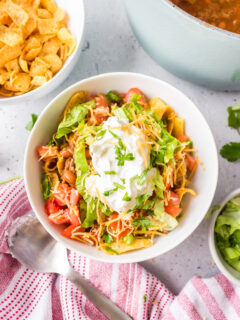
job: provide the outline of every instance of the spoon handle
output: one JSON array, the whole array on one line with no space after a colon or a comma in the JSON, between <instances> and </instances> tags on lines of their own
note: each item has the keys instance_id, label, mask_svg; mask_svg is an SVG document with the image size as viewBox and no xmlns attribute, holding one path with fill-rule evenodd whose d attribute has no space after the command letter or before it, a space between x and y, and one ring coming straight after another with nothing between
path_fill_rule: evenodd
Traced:
<instances>
[{"instance_id":1,"label":"spoon handle","mask_svg":"<svg viewBox=\"0 0 240 320\"><path fill-rule=\"evenodd\" d=\"M93 303L95 307L105 315L108 319L113 320L125 320L130 319L130 317L118 307L108 298L90 284L90 282L82 277L78 272L71 268L69 268L68 272L63 275L78 287L81 292L85 295L87 299Z\"/></svg>"}]
</instances>

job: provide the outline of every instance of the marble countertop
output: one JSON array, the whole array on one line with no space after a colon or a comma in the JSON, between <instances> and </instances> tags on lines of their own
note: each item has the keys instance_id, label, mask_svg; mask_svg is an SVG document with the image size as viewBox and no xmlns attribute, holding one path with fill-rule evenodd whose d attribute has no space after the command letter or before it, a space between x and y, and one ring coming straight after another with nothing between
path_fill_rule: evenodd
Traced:
<instances>
[{"instance_id":1,"label":"marble countertop","mask_svg":"<svg viewBox=\"0 0 240 320\"><path fill-rule=\"evenodd\" d=\"M205 117L211 128L215 138L218 151L224 143L231 141L239 141L239 135L227 126L227 107L240 100L240 93L215 92L189 83L175 77L153 61L145 52L138 43L129 26L122 0L85 0L86 17L85 36L80 57L74 70L70 75L59 87L49 94L36 101L12 105L1 105L0 110L0 126L1 130L0 149L0 182L23 173L23 153L29 132L24 129L32 113L40 114L46 105L61 91L77 81L101 73L116 71L128 71L137 72L153 76L168 82L186 94L198 107ZM217 274L218 270L212 262L208 247L208 235L209 220L204 220L191 236L175 249L151 261L140 263L163 281L176 295L193 275L208 277ZM240 174L239 163L230 163L219 157L220 167L220 172L217 190L213 203L217 203L231 191L239 186Z\"/></svg>"}]
</instances>

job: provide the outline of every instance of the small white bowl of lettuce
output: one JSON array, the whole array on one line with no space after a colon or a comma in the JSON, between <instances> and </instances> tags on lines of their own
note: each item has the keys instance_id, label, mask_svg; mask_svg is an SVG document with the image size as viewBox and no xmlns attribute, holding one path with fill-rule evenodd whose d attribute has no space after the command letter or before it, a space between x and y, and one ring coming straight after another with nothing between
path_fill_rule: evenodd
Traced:
<instances>
[{"instance_id":1,"label":"small white bowl of lettuce","mask_svg":"<svg viewBox=\"0 0 240 320\"><path fill-rule=\"evenodd\" d=\"M214 213L212 219L209 232L209 243L210 251L212 255L214 261L221 272L233 283L240 286L240 188L239 188L228 195L221 204L219 209Z\"/></svg>"}]
</instances>

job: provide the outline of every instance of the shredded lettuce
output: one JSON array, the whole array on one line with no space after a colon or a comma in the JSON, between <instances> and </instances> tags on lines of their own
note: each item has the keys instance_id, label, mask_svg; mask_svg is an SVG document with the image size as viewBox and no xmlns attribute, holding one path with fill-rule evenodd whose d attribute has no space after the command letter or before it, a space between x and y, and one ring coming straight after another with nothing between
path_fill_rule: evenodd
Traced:
<instances>
[{"instance_id":1,"label":"shredded lettuce","mask_svg":"<svg viewBox=\"0 0 240 320\"><path fill-rule=\"evenodd\" d=\"M90 196L86 196L84 200L85 200L86 204L87 204L86 217L83 222L81 226L83 228L88 228L92 226L97 218L97 214L96 209L97 199L95 199Z\"/></svg>"},{"instance_id":2,"label":"shredded lettuce","mask_svg":"<svg viewBox=\"0 0 240 320\"><path fill-rule=\"evenodd\" d=\"M42 178L41 187L42 185L42 190L44 198L44 200L48 200L51 194L51 190L52 186L49 178L47 174L45 173L44 173Z\"/></svg>"},{"instance_id":3,"label":"shredded lettuce","mask_svg":"<svg viewBox=\"0 0 240 320\"><path fill-rule=\"evenodd\" d=\"M178 224L177 220L173 217L165 212L164 209L164 201L162 200L157 199L154 206L154 217L153 222L155 227L158 226L159 226L160 231L162 228L162 226L164 226L164 230L170 231L176 228Z\"/></svg>"},{"instance_id":4,"label":"shredded lettuce","mask_svg":"<svg viewBox=\"0 0 240 320\"><path fill-rule=\"evenodd\" d=\"M57 134L56 138L60 138L65 135L71 132L72 132L73 129L77 127L80 122L84 120L88 112L88 110L87 106L89 105L93 107L95 107L95 100L91 100L91 101L78 105L74 106L70 111L70 112L66 114L65 118L61 121L58 127Z\"/></svg>"},{"instance_id":5,"label":"shredded lettuce","mask_svg":"<svg viewBox=\"0 0 240 320\"><path fill-rule=\"evenodd\" d=\"M85 147L82 143L80 140L80 143L76 143L74 150L74 155L73 153L74 161L77 172L81 171L81 173L85 173L89 171L89 167L87 161L85 153Z\"/></svg>"},{"instance_id":6,"label":"shredded lettuce","mask_svg":"<svg viewBox=\"0 0 240 320\"><path fill-rule=\"evenodd\" d=\"M159 170L156 170L156 174L153 180L154 185L155 183L156 189L155 187L155 192L158 198L159 197L161 199L165 198L163 196L163 192L165 188L165 186L163 182L163 178L160 173Z\"/></svg>"},{"instance_id":7,"label":"shredded lettuce","mask_svg":"<svg viewBox=\"0 0 240 320\"><path fill-rule=\"evenodd\" d=\"M240 272L240 195L227 202L227 203L216 220L215 229L215 238L217 246L219 249L226 262L232 266L235 269Z\"/></svg>"},{"instance_id":8,"label":"shredded lettuce","mask_svg":"<svg viewBox=\"0 0 240 320\"><path fill-rule=\"evenodd\" d=\"M116 108L113 112L114 115L120 120L124 119L128 119L128 118L122 108Z\"/></svg>"}]
</instances>

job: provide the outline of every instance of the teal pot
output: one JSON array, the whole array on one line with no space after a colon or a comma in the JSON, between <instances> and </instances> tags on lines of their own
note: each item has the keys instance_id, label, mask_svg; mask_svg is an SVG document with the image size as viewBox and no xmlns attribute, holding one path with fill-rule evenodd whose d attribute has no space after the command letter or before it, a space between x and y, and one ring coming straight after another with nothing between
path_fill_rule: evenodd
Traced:
<instances>
[{"instance_id":1,"label":"teal pot","mask_svg":"<svg viewBox=\"0 0 240 320\"><path fill-rule=\"evenodd\" d=\"M190 15L167 0L125 0L125 5L128 15L130 23L136 36L141 44L150 55L161 65L169 71L181 78L213 89L222 90L240 90L240 35L223 30L210 25Z\"/></svg>"}]
</instances>

